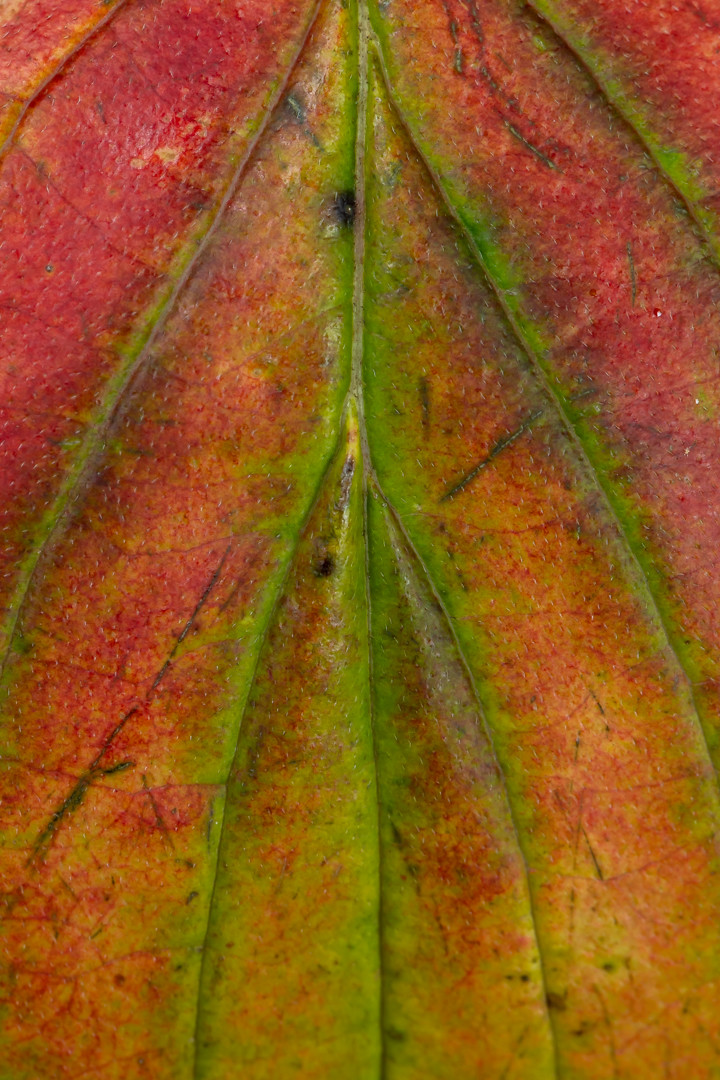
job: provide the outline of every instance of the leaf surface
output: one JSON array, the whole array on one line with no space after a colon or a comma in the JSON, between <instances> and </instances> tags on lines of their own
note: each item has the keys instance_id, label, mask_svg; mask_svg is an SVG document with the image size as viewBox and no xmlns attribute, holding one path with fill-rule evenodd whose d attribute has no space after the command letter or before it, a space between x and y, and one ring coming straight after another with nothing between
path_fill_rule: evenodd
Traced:
<instances>
[{"instance_id":1,"label":"leaf surface","mask_svg":"<svg viewBox=\"0 0 720 1080\"><path fill-rule=\"evenodd\" d=\"M711 72L712 11L623 15L610 1L418 0L263 4L126 0L107 5L31 0L3 8L1 26L0 290L3 313L0 478L3 492L0 1077L16 1080L86 1076L185 1080L306 1076L368 1080L592 1080L719 1075L715 1028L720 972L718 625L718 288L711 118L695 97L681 109L668 91L675 72L697 87L689 57L699 41Z\"/></svg>"}]
</instances>

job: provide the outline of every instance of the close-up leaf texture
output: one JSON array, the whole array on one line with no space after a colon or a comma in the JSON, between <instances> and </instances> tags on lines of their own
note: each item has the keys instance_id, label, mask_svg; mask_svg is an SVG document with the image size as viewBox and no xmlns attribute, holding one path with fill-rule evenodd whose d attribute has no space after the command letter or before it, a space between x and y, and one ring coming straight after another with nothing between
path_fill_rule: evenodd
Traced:
<instances>
[{"instance_id":1,"label":"close-up leaf texture","mask_svg":"<svg viewBox=\"0 0 720 1080\"><path fill-rule=\"evenodd\" d=\"M720 1073L720 144L720 0L0 0L0 1080L718 1080Z\"/></svg>"}]
</instances>

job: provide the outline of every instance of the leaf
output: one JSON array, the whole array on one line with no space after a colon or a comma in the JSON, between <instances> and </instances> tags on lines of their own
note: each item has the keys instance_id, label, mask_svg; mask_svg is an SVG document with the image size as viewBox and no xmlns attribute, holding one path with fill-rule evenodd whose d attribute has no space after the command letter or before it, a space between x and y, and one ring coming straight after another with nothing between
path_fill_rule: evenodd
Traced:
<instances>
[{"instance_id":1,"label":"leaf","mask_svg":"<svg viewBox=\"0 0 720 1080\"><path fill-rule=\"evenodd\" d=\"M715 1033L720 965L718 662L718 233L714 207L714 121L699 90L713 79L714 12L700 5L643 8L578 0L394 0L378 3L139 0L11 3L0 13L0 282L2 313L2 632L0 1077L15 1080L84 1076L192 1080L232 1077L521 1080L716 1076L720 1063Z\"/></svg>"}]
</instances>

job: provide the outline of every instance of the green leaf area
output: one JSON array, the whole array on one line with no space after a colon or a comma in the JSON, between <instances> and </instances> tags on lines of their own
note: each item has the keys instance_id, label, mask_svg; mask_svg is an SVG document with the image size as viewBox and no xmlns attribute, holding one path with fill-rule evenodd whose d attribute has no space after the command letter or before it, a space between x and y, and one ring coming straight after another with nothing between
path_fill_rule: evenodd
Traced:
<instances>
[{"instance_id":1,"label":"green leaf area","mask_svg":"<svg viewBox=\"0 0 720 1080\"><path fill-rule=\"evenodd\" d=\"M720 787L720 483L720 285L711 184L713 130L664 101L650 65L635 85L632 66L675 16L662 4L622 26L615 2L492 0L153 0L11 0L0 13L0 518L0 713L0 1080L291 1080L709 1080L720 1077ZM698 40L671 43L685 81Z\"/></svg>"}]
</instances>

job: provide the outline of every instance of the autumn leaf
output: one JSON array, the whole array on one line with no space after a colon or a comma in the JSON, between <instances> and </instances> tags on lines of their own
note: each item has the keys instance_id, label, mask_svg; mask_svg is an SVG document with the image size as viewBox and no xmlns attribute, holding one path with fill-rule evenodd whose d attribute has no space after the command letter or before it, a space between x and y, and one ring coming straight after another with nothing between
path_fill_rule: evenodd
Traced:
<instances>
[{"instance_id":1,"label":"autumn leaf","mask_svg":"<svg viewBox=\"0 0 720 1080\"><path fill-rule=\"evenodd\" d=\"M314 1078L358 1080L707 1080L720 1074L720 850L719 396L720 294L717 200L720 14L714 2L645 5L614 0L282 0L8 0L0 10L1 604L2 719L0 805L0 1080Z\"/></svg>"}]
</instances>

